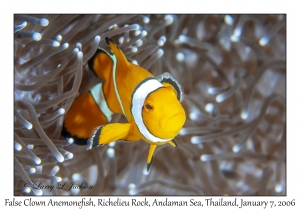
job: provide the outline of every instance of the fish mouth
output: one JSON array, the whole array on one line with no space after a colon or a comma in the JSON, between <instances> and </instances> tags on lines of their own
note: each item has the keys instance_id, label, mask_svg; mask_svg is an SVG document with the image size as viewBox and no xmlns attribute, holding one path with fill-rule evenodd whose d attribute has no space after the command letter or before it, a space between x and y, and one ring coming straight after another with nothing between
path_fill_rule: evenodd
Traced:
<instances>
[{"instance_id":1,"label":"fish mouth","mask_svg":"<svg viewBox=\"0 0 300 210\"><path fill-rule=\"evenodd\" d=\"M176 122L181 121L185 122L185 114L181 113L182 112L178 112L173 115L169 117L165 116L163 116L161 121L159 122L159 126L163 129L167 127L173 126ZM180 130L182 126L178 129Z\"/></svg>"},{"instance_id":2,"label":"fish mouth","mask_svg":"<svg viewBox=\"0 0 300 210\"><path fill-rule=\"evenodd\" d=\"M180 120L184 118L185 118L185 113L181 112L177 112L177 113L173 115L170 117L169 118L167 121L175 120L173 119L176 118L176 120Z\"/></svg>"},{"instance_id":3,"label":"fish mouth","mask_svg":"<svg viewBox=\"0 0 300 210\"><path fill-rule=\"evenodd\" d=\"M179 111L178 113L177 113L172 116L168 118L167 122L173 120L174 118L178 118L176 117L180 115Z\"/></svg>"}]
</instances>

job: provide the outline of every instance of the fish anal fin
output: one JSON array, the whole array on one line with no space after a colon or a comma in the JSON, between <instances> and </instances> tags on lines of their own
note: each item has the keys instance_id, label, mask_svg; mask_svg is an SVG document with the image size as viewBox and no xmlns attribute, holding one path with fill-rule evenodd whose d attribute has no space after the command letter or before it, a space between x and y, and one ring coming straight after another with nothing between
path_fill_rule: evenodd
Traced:
<instances>
[{"instance_id":1,"label":"fish anal fin","mask_svg":"<svg viewBox=\"0 0 300 210\"><path fill-rule=\"evenodd\" d=\"M112 52L116 57L117 61L117 68L121 70L121 71L123 70L127 70L128 68L129 63L128 62L126 58L126 57L121 50L114 41L110 38L106 37L106 41L110 48Z\"/></svg>"},{"instance_id":2,"label":"fish anal fin","mask_svg":"<svg viewBox=\"0 0 300 210\"><path fill-rule=\"evenodd\" d=\"M113 124L108 124L101 126L97 127L94 131L91 137L89 138L88 143L88 149L90 149L97 146L102 145L108 144L117 140L124 140L131 141L126 138L129 135L130 131L130 127L131 127L129 123L111 123Z\"/></svg>"},{"instance_id":3,"label":"fish anal fin","mask_svg":"<svg viewBox=\"0 0 300 210\"><path fill-rule=\"evenodd\" d=\"M147 160L147 170L148 172L152 164L153 160L153 155L155 150L157 146L158 145L150 144L150 147Z\"/></svg>"}]
</instances>

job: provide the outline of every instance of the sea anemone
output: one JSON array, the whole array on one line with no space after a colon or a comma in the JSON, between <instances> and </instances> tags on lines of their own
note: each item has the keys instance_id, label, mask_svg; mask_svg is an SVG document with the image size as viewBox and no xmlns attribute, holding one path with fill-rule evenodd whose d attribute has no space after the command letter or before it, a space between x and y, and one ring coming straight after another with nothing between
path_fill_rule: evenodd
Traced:
<instances>
[{"instance_id":1,"label":"sea anemone","mask_svg":"<svg viewBox=\"0 0 300 210\"><path fill-rule=\"evenodd\" d=\"M286 195L286 15L97 15L31 15L15 14L14 19L14 167L14 195ZM89 70L86 63L93 56L98 46L107 49L104 37L111 37L124 52L128 60L147 69L156 76L168 71L182 86L184 97L182 103L187 115L186 123L176 138L177 149L165 144L157 148L151 170L146 172L146 158L149 145L142 141L131 143L119 141L87 151L85 146L74 145L72 139L66 140L61 136L64 115L77 97L101 81ZM114 115L112 122L124 122L125 118L120 115Z\"/></svg>"}]
</instances>

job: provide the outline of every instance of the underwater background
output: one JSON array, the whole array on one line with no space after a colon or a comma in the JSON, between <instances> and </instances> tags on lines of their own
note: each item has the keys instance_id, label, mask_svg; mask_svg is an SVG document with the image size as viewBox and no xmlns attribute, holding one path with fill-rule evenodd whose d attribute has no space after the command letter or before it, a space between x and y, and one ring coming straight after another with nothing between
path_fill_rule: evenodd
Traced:
<instances>
[{"instance_id":1,"label":"underwater background","mask_svg":"<svg viewBox=\"0 0 300 210\"><path fill-rule=\"evenodd\" d=\"M125 15L101 14L75 15L71 14L31 15L14 14L14 195L221 195L286 195L286 16L278 14L258 15L200 15L196 14L182 15L161 14L149 15ZM142 141L131 143L120 141L86 151L86 147L74 145L61 137L63 119L76 97L100 82L87 67L86 62L91 58L98 47L108 49L104 37L111 37L124 52L128 60L148 69L155 77L167 71L182 85L184 96L182 103L187 115L186 123L176 139L178 147L174 148L169 145L158 146L155 152L150 172L146 173L146 162L149 145ZM120 115L114 115L113 122L126 122L125 118ZM59 183L66 183L65 189L59 189ZM52 190L42 188L44 186L54 186ZM87 186L86 190L78 187Z\"/></svg>"}]
</instances>

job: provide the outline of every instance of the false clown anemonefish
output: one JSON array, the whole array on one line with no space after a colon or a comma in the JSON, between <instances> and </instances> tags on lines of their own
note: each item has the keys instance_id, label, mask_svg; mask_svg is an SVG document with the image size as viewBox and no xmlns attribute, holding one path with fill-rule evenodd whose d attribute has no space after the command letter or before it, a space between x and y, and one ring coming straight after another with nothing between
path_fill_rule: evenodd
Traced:
<instances>
[{"instance_id":1,"label":"false clown anemonefish","mask_svg":"<svg viewBox=\"0 0 300 210\"><path fill-rule=\"evenodd\" d=\"M156 78L148 71L141 67L128 62L124 54L111 38L106 37L106 41L111 50L112 54L99 47L95 54L88 62L88 66L99 78L104 80L104 82L96 85L88 92L78 97L66 115L62 135L66 138L73 138L76 144L88 144L88 149L101 145L108 144L117 140L122 140L134 142L142 139L150 145L147 161L147 172L152 164L153 156L156 146L168 143L175 147L177 146L174 139L178 134L185 123L186 117L185 112L180 102L182 98L182 91L180 86L176 80L168 73L164 73ZM113 113L124 114L127 119L128 123L109 123Z\"/></svg>"}]
</instances>

